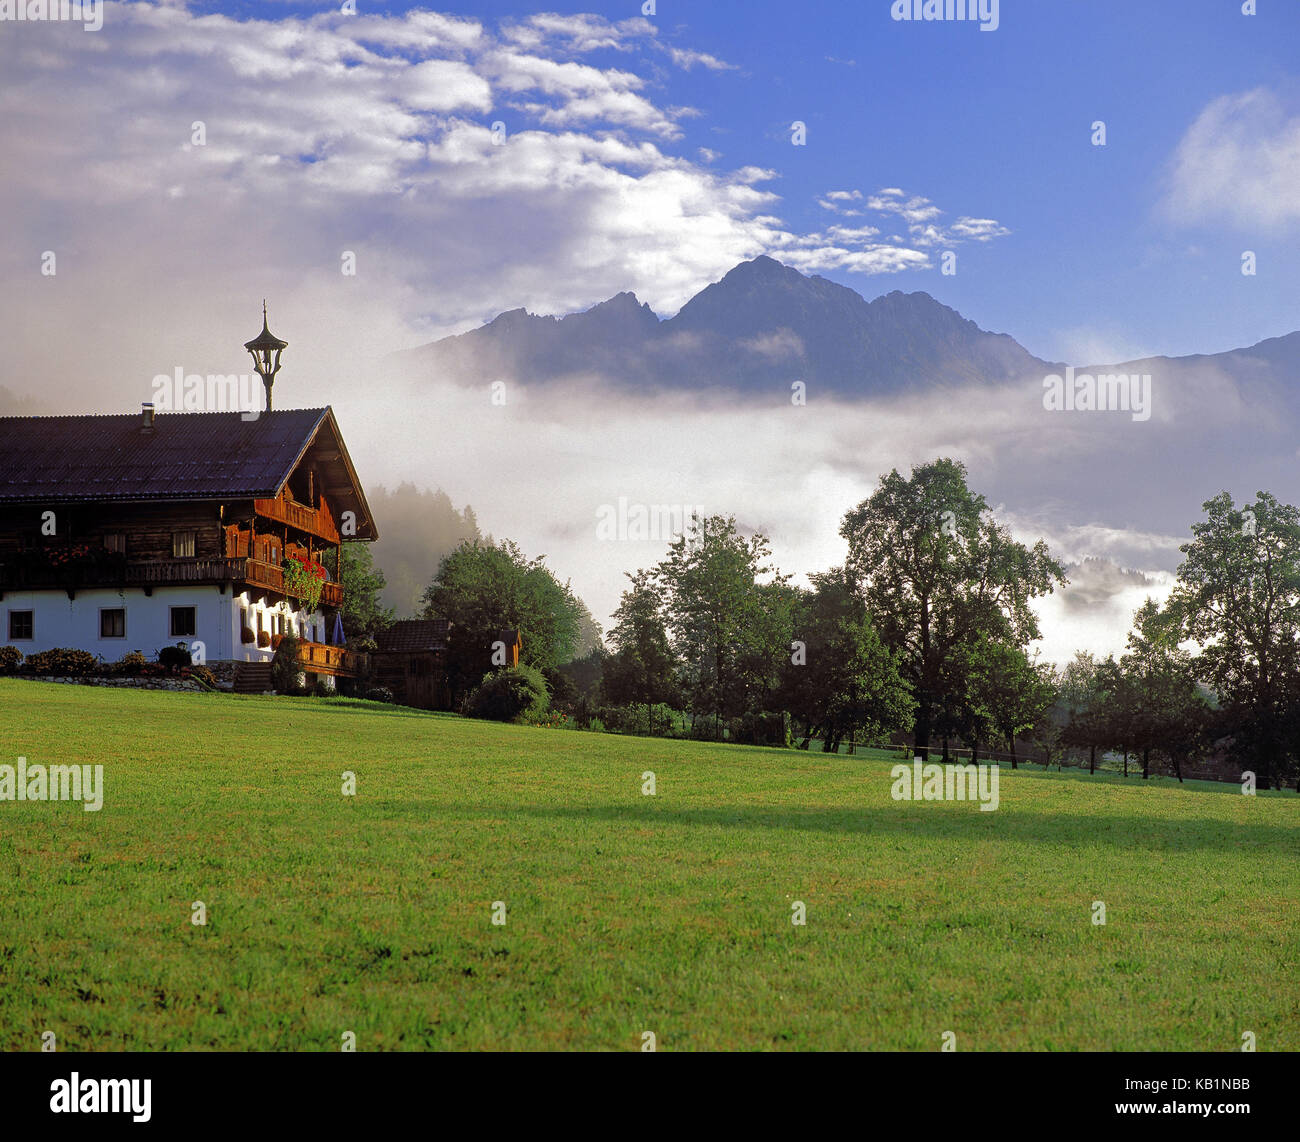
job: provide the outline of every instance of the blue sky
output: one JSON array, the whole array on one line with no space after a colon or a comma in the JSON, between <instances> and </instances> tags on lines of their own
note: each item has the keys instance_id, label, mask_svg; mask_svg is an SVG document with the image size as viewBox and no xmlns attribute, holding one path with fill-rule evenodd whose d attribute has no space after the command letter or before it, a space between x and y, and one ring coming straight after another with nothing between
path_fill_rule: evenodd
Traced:
<instances>
[{"instance_id":1,"label":"blue sky","mask_svg":"<svg viewBox=\"0 0 1300 1142\"><path fill-rule=\"evenodd\" d=\"M829 220L817 201L828 189L872 191L894 186L929 199L950 217L962 214L997 219L1011 234L959 249L956 276L942 277L936 267L875 276L824 268L819 272L871 296L894 288L927 290L985 327L1011 333L1040 356L1068 360L1094 343L1122 353L1215 352L1300 328L1296 212L1286 225L1254 225L1225 211L1171 212L1166 206L1179 142L1214 101L1257 92L1262 101L1255 127L1266 133L1272 113L1293 124L1300 109L1295 64L1300 37L1300 4L1261 0L1259 15L1245 16L1236 0L1134 3L1124 0L1001 0L998 30L985 33L970 23L894 22L888 0L821 0L795 5L759 0L666 1L652 18L663 41L725 61L727 69L673 67L653 53L600 49L581 54L584 63L637 70L656 104L691 106L699 115L678 120L682 135L659 143L666 152L697 160L700 147L717 152L714 168L758 165L777 174L765 186L781 196L774 212L792 229L813 231ZM488 1L445 10L495 26L523 22L544 9L565 15L594 13L613 23L640 15L639 3L532 5ZM271 5L203 5L205 9L265 18ZM808 146L792 147L790 125L796 118L808 123ZM1240 274L1241 254L1249 248L1259 255L1256 277ZM361 3L361 13L400 12L416 6ZM1106 121L1107 146L1091 146L1091 123ZM287 4L272 10L310 15L320 6ZM513 126L528 126L527 118L499 108Z\"/></svg>"}]
</instances>

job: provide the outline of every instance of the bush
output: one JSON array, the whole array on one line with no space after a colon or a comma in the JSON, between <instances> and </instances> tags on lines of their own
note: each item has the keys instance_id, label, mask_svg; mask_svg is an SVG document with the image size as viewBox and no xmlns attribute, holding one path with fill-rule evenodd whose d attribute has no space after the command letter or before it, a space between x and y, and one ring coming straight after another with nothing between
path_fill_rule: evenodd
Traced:
<instances>
[{"instance_id":1,"label":"bush","mask_svg":"<svg viewBox=\"0 0 1300 1142\"><path fill-rule=\"evenodd\" d=\"M22 653L18 648L11 645L0 647L0 674L11 674L17 671L23 659Z\"/></svg>"},{"instance_id":2,"label":"bush","mask_svg":"<svg viewBox=\"0 0 1300 1142\"><path fill-rule=\"evenodd\" d=\"M654 737L680 737L685 735L680 725L682 714L666 704L658 703L649 708L644 704L598 707L591 710L591 715L600 722L605 732L645 736L653 729Z\"/></svg>"},{"instance_id":3,"label":"bush","mask_svg":"<svg viewBox=\"0 0 1300 1142\"><path fill-rule=\"evenodd\" d=\"M301 694L305 692L305 681L303 667L299 661L300 641L293 635L279 636L271 666L272 683L277 691L282 694Z\"/></svg>"},{"instance_id":4,"label":"bush","mask_svg":"<svg viewBox=\"0 0 1300 1142\"><path fill-rule=\"evenodd\" d=\"M183 643L178 643L174 646L166 647L159 650L157 657L158 663L170 671L175 672L192 664L192 656L188 647Z\"/></svg>"},{"instance_id":5,"label":"bush","mask_svg":"<svg viewBox=\"0 0 1300 1142\"><path fill-rule=\"evenodd\" d=\"M55 648L27 656L25 668L29 673L48 676L83 676L98 672L99 664L95 656L83 650L68 648Z\"/></svg>"},{"instance_id":6,"label":"bush","mask_svg":"<svg viewBox=\"0 0 1300 1142\"><path fill-rule=\"evenodd\" d=\"M212 671L204 666L196 665L182 671L183 676L196 681L206 688L215 690L217 680Z\"/></svg>"},{"instance_id":7,"label":"bush","mask_svg":"<svg viewBox=\"0 0 1300 1142\"><path fill-rule=\"evenodd\" d=\"M381 686L368 689L365 694L365 698L369 700L390 703L394 701L394 696L391 690L386 687Z\"/></svg>"},{"instance_id":8,"label":"bush","mask_svg":"<svg viewBox=\"0 0 1300 1142\"><path fill-rule=\"evenodd\" d=\"M145 655L139 651L131 651L122 657L115 665L115 671L122 675L130 677L138 676L148 664Z\"/></svg>"},{"instance_id":9,"label":"bush","mask_svg":"<svg viewBox=\"0 0 1300 1142\"><path fill-rule=\"evenodd\" d=\"M316 697L331 697L337 695L337 687L334 677L326 675L318 677L313 692Z\"/></svg>"},{"instance_id":10,"label":"bush","mask_svg":"<svg viewBox=\"0 0 1300 1142\"><path fill-rule=\"evenodd\" d=\"M466 698L463 705L463 712L470 717L506 722L541 721L546 715L549 704L549 692L541 672L523 665L490 673Z\"/></svg>"},{"instance_id":11,"label":"bush","mask_svg":"<svg viewBox=\"0 0 1300 1142\"><path fill-rule=\"evenodd\" d=\"M731 741L778 747L787 747L791 744L788 726L783 715L771 713L748 713L739 718L731 720L728 724L728 733Z\"/></svg>"}]
</instances>

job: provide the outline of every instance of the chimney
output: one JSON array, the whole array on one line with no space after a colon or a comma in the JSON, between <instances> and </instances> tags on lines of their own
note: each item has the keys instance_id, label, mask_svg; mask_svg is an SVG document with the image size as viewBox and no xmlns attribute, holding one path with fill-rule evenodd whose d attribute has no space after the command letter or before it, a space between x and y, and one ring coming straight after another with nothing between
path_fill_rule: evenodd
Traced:
<instances>
[{"instance_id":1,"label":"chimney","mask_svg":"<svg viewBox=\"0 0 1300 1142\"><path fill-rule=\"evenodd\" d=\"M142 435L153 435L155 431L154 423L155 417L155 408L153 403L145 401L142 405L141 421L139 430Z\"/></svg>"}]
</instances>

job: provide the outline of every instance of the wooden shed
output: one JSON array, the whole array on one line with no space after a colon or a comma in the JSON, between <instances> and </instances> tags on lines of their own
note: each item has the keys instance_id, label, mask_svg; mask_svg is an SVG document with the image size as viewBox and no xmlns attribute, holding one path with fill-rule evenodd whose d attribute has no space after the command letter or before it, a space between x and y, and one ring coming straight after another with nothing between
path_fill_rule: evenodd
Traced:
<instances>
[{"instance_id":1,"label":"wooden shed","mask_svg":"<svg viewBox=\"0 0 1300 1142\"><path fill-rule=\"evenodd\" d=\"M395 702L426 709L445 710L451 708L452 698L446 670L450 622L444 619L400 620L376 636L377 648L371 655L374 683L392 690Z\"/></svg>"},{"instance_id":2,"label":"wooden shed","mask_svg":"<svg viewBox=\"0 0 1300 1142\"><path fill-rule=\"evenodd\" d=\"M452 710L454 696L478 682L483 675L498 669L518 666L522 644L518 629L500 630L492 646L475 649L469 662L462 658L453 662L449 654L452 625L447 619L399 620L376 637L377 649L370 655L374 684L388 688L398 703L427 709Z\"/></svg>"}]
</instances>

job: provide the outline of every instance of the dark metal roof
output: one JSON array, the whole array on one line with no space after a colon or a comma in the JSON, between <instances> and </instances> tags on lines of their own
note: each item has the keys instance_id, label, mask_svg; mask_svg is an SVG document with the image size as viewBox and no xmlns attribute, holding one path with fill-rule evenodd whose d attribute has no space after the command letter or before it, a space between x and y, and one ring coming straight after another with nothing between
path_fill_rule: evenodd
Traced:
<instances>
[{"instance_id":1,"label":"dark metal roof","mask_svg":"<svg viewBox=\"0 0 1300 1142\"><path fill-rule=\"evenodd\" d=\"M399 620L386 630L377 633L375 641L380 652L410 652L445 650L451 623L445 619L424 620Z\"/></svg>"},{"instance_id":2,"label":"dark metal roof","mask_svg":"<svg viewBox=\"0 0 1300 1142\"><path fill-rule=\"evenodd\" d=\"M143 431L140 414L31 417L0 417L0 502L161 501L223 500L276 497L324 420L334 421L329 409L294 409L260 413L255 420L245 420L239 412L157 413L152 432Z\"/></svg>"}]
</instances>

